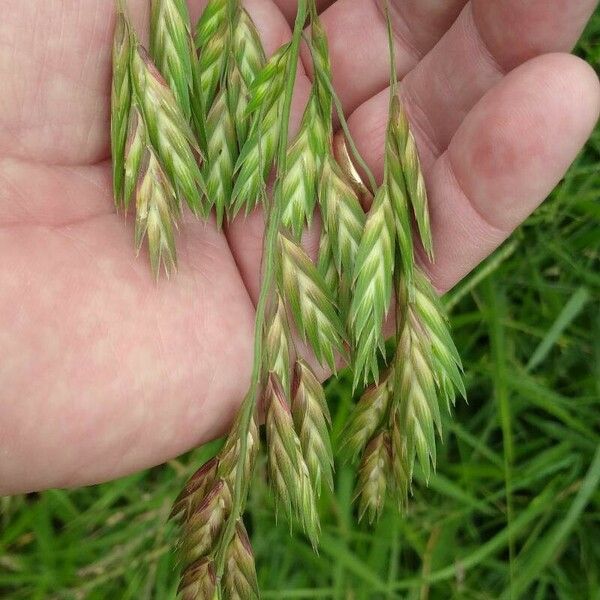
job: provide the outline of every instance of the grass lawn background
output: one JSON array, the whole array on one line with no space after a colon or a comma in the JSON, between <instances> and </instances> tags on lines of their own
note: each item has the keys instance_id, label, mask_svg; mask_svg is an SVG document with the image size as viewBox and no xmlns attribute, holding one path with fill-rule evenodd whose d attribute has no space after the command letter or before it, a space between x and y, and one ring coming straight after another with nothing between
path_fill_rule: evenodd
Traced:
<instances>
[{"instance_id":1,"label":"grass lawn background","mask_svg":"<svg viewBox=\"0 0 600 600\"><path fill-rule=\"evenodd\" d=\"M452 418L445 416L445 441L439 444L438 469L428 488L418 479L408 515L402 517L390 505L374 530L356 523L352 500L354 483L350 468L337 464L335 495L321 498L323 533L319 557L299 532L292 538L286 523L275 524L272 502L263 479L256 477L247 515L264 598L395 599L529 599L600 600L600 133L598 129L551 199L495 254L446 298L451 313L453 332L465 366L469 404L459 403ZM169 549L175 531L165 523L173 500L186 479L218 446L213 444L170 463L108 484L68 491L54 490L28 496L0 499L0 599L175 599L178 567ZM327 386L336 435L351 406L349 379ZM600 66L600 16L597 12L581 42L577 52L595 66Z\"/></svg>"}]
</instances>

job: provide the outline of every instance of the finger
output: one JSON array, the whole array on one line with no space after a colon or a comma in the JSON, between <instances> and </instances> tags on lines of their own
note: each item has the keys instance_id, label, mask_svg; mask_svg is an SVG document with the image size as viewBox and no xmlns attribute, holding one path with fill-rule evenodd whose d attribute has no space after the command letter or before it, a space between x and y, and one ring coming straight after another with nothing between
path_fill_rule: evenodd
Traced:
<instances>
[{"instance_id":1,"label":"finger","mask_svg":"<svg viewBox=\"0 0 600 600\"><path fill-rule=\"evenodd\" d=\"M456 133L448 149L435 163L427 177L435 248L436 262L428 267L436 286L442 291L448 290L505 240L510 234L544 199L560 180L594 128L600 111L600 87L596 74L585 62L566 54L549 54L532 60L519 67L496 86L477 104Z\"/></svg>"},{"instance_id":2,"label":"finger","mask_svg":"<svg viewBox=\"0 0 600 600\"><path fill-rule=\"evenodd\" d=\"M476 4L467 6L451 29L430 53L409 73L401 84L401 93L412 122L421 140L421 156L425 167L429 166L445 149L464 117L488 89L497 83L514 65L514 61L523 60L544 52L570 50L576 41L596 4L596 0L585 0L575 3L565 3L560 0L547 0L524 3L517 0L502 0L492 3L485 2L484 6L494 11L498 18L503 18L506 26L501 29L476 15L484 10L475 8ZM365 143L366 157L381 173L381 155L387 119L388 100L387 93L378 95L361 105L350 119L363 138L371 130L373 138ZM521 35L514 39L510 15L518 13Z\"/></svg>"},{"instance_id":3,"label":"finger","mask_svg":"<svg viewBox=\"0 0 600 600\"><path fill-rule=\"evenodd\" d=\"M346 111L350 111L386 87L389 82L389 55L386 24L381 0L338 0L323 13L321 18L329 39L334 84ZM427 51L432 48L450 26L467 0L425 0L390 0L390 12L394 26L397 68L399 77L406 75ZM305 52L304 61L309 71L310 56Z\"/></svg>"}]
</instances>

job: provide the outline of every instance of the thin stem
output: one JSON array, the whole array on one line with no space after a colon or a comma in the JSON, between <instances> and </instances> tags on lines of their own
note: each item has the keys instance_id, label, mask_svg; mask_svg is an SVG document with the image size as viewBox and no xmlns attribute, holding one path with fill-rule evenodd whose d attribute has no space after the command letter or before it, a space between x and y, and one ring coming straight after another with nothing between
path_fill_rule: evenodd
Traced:
<instances>
[{"instance_id":1,"label":"thin stem","mask_svg":"<svg viewBox=\"0 0 600 600\"><path fill-rule=\"evenodd\" d=\"M313 60L313 66L317 69L322 81L324 81L331 96L345 137L353 157L357 164L364 172L367 177L371 191L374 195L378 188L376 180L371 170L360 153L350 132L349 126L345 116L341 101L334 88L328 73L320 66L319 62ZM310 39L304 36L306 42L309 47L312 55L314 53L314 48Z\"/></svg>"},{"instance_id":2,"label":"thin stem","mask_svg":"<svg viewBox=\"0 0 600 600\"><path fill-rule=\"evenodd\" d=\"M388 40L388 45L390 56L390 71L391 93L392 98L396 94L398 85L395 49L394 37L390 14L389 1L386 0L384 6L386 21Z\"/></svg>"},{"instance_id":3,"label":"thin stem","mask_svg":"<svg viewBox=\"0 0 600 600\"><path fill-rule=\"evenodd\" d=\"M290 50L282 114L282 124L279 140L277 167L277 179L274 195L274 201L268 215L268 221L263 254L263 274L260 294L256 310L254 356L251 384L241 409L239 425L240 451L231 511L217 553L217 576L220 581L224 572L226 551L235 532L235 526L241 515L241 509L244 499L242 494L244 471L242 467L246 461L248 435L262 386L263 354L263 338L268 300L273 286L277 254L277 237L279 232L283 210L280 181L286 171L289 124L294 86L296 77L302 31L306 20L307 8L307 0L299 0L295 25Z\"/></svg>"}]
</instances>

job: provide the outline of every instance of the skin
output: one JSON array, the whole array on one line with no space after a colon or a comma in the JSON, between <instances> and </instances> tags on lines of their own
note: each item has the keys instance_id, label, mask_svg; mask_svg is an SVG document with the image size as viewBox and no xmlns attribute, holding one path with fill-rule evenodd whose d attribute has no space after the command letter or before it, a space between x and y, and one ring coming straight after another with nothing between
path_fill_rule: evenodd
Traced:
<instances>
[{"instance_id":1,"label":"skin","mask_svg":"<svg viewBox=\"0 0 600 600\"><path fill-rule=\"evenodd\" d=\"M111 196L109 141L110 54L115 10L107 0L65 2L4 0L0 30L0 345L0 494L101 482L162 462L224 432L248 385L252 358L254 303L257 297L263 220L260 211L231 225L225 235L186 216L177 239L181 268L173 281L154 282L144 255L134 258L131 217L126 223L114 213ZM415 130L429 189L437 261L426 266L440 292L448 290L493 250L542 202L566 171L595 126L600 109L600 90L596 75L584 62L568 54L595 8L596 0L446 0L397 0L392 7L402 94ZM380 176L388 96L387 42L381 10L374 0L321 2L323 23L330 36L335 82L359 148L375 172ZM295 3L290 0L249 0L246 5L259 26L268 53L287 40ZM293 122L297 123L309 86L310 62L304 54L305 69L299 74ZM128 1L136 25L143 33L148 0ZM202 2L191 3L193 20L201 13Z\"/></svg>"}]
</instances>

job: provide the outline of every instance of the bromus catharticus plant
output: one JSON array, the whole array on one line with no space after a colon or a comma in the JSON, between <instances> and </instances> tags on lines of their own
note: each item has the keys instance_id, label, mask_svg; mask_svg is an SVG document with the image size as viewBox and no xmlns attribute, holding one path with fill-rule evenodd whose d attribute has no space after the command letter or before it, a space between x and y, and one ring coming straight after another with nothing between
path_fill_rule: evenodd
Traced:
<instances>
[{"instance_id":1,"label":"bromus catharticus plant","mask_svg":"<svg viewBox=\"0 0 600 600\"><path fill-rule=\"evenodd\" d=\"M435 464L435 431L441 431L441 405L452 406L457 393L464 394L460 361L438 298L424 271L416 264L412 221L426 255L434 257L425 185L413 136L398 93L390 25L391 88L383 180L379 186L356 149L332 83L328 46L314 0L300 0L292 39L267 60L253 22L238 0L210 0L194 30L184 0L151 0L150 55L142 47L128 19L124 0L118 0L113 62L112 135L115 203L124 212L135 198L137 249L147 237L153 271L171 273L176 267L175 231L184 203L198 216L206 219L213 208L219 228L243 209L247 212L262 204L266 218L261 289L256 311L254 360L250 387L221 451L191 478L175 502L172 515L180 524L179 551L183 565L180 593L185 600L224 598L250 599L259 597L253 554L242 517L260 446L260 415L264 416L268 474L279 514L300 527L316 550L320 532L317 502L323 488L334 489L334 462L330 432L331 420L323 388L312 365L316 362L334 372L342 359L354 370L355 387L367 385L347 423L340 443L351 460L360 457L357 478L358 515L373 521L381 512L388 496L401 508L407 506L416 461L427 478ZM297 134L289 140L291 104L303 35L313 58L313 83ZM318 213L321 229L318 258L312 259L301 244L302 234ZM394 312L395 331L386 354L384 322ZM333 110L336 110L344 134L334 136ZM303 354L308 346L314 361ZM266 190L272 173L271 194Z\"/></svg>"}]
</instances>

